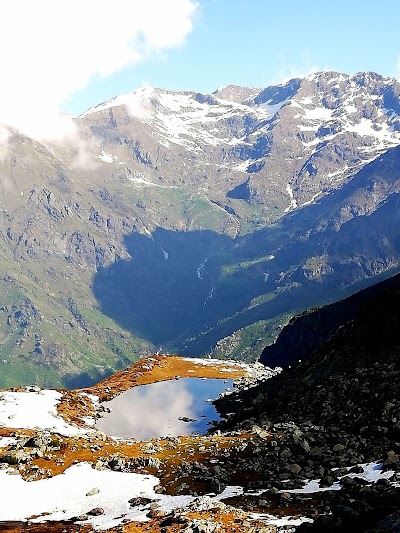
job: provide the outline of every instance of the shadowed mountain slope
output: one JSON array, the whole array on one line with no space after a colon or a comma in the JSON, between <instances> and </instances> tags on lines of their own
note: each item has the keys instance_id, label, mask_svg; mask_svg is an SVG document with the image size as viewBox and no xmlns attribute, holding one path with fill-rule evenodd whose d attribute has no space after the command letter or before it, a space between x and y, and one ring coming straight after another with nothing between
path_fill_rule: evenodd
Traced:
<instances>
[{"instance_id":1,"label":"shadowed mountain slope","mask_svg":"<svg viewBox=\"0 0 400 533\"><path fill-rule=\"evenodd\" d=\"M396 448L400 435L399 407L400 401L398 393L400 384L400 316L398 311L400 302L400 279L397 275L391 282L380 284L378 293L365 300L353 318L340 328L337 332L312 354L306 354L305 360L258 387L240 393L244 407L237 409L230 424L252 419L257 421L271 419L302 421L308 420L313 424L339 429L350 434L362 435L372 446L385 446L389 443ZM220 405L228 411L230 398L222 399ZM334 306L329 306L325 312L336 311Z\"/></svg>"},{"instance_id":2,"label":"shadowed mountain slope","mask_svg":"<svg viewBox=\"0 0 400 533\"><path fill-rule=\"evenodd\" d=\"M400 283L400 276L396 275L360 291L349 297L332 304L308 310L292 318L279 335L275 343L266 347L262 353L260 361L267 366L272 367L280 366L285 367L291 364L296 364L300 358L303 361L317 350L344 325L353 319L367 301L383 290Z\"/></svg>"}]
</instances>

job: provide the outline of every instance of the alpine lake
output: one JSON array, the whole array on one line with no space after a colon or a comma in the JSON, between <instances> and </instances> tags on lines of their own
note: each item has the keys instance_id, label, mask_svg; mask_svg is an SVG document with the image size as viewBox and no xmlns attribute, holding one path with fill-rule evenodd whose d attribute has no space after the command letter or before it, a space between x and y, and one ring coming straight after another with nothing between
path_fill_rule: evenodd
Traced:
<instances>
[{"instance_id":1,"label":"alpine lake","mask_svg":"<svg viewBox=\"0 0 400 533\"><path fill-rule=\"evenodd\" d=\"M221 420L211 400L217 398L220 394L233 389L233 379L209 379L192 377L170 380L134 387L122 393L110 401L103 403L106 414L96 422L96 427L107 435L122 438L135 438L141 440L149 440L156 437L179 436L194 434L206 434L213 421Z\"/></svg>"}]
</instances>

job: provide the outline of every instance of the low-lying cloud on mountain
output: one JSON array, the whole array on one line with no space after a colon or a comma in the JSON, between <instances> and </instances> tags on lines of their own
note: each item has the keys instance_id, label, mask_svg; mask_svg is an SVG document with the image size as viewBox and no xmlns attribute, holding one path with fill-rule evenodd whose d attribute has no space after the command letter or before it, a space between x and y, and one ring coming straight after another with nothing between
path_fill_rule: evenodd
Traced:
<instances>
[{"instance_id":1,"label":"low-lying cloud on mountain","mask_svg":"<svg viewBox=\"0 0 400 533\"><path fill-rule=\"evenodd\" d=\"M76 92L83 89L93 77L106 77L164 51L181 45L191 30L196 4L191 0L173 0L166 2L151 0L144 2L117 0L111 5L103 0L80 2L76 0L55 2L45 0L29 1L23 0L7 1L2 4L2 16L0 22L0 48L11 52L2 54L2 81L0 89L0 120L37 139L71 136L75 131L70 119L61 113L62 106Z\"/></svg>"}]
</instances>

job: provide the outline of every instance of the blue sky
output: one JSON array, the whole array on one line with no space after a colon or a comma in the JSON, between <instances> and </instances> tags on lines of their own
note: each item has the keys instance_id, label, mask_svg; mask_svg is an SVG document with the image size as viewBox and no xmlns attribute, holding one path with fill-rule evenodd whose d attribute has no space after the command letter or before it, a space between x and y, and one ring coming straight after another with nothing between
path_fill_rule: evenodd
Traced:
<instances>
[{"instance_id":1,"label":"blue sky","mask_svg":"<svg viewBox=\"0 0 400 533\"><path fill-rule=\"evenodd\" d=\"M355 0L337 0L333 2L322 2L315 0L286 0L281 2L265 0L199 0L199 6L194 16L193 28L181 46L161 52L133 66L108 77L96 75L89 82L86 88L74 94L64 106L64 110L76 114L117 94L128 92L141 85L149 85L175 90L192 90L202 92L211 92L221 85L234 84L262 87L313 71L326 68L348 73L367 70L372 70L387 76L400 75L398 60L400 53L400 43L394 22L400 20L400 0L367 1Z\"/></svg>"}]
</instances>

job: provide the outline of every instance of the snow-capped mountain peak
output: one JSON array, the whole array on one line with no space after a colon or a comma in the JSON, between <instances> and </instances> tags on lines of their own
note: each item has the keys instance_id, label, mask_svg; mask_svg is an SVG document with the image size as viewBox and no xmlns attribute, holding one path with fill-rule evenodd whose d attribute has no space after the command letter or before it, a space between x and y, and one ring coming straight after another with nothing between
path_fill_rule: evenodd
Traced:
<instances>
[{"instance_id":1,"label":"snow-capped mountain peak","mask_svg":"<svg viewBox=\"0 0 400 533\"><path fill-rule=\"evenodd\" d=\"M271 182L282 183L282 192L287 198L287 207L292 210L317 200L367 162L372 160L389 148L400 144L400 85L398 81L371 73L344 74L331 71L325 71L302 78L296 78L282 84L259 89L232 85L221 87L211 94L198 93L191 91L172 91L151 87L143 87L112 99L88 110L80 118L95 122L102 121L103 112L118 114L116 120L133 120L139 129L147 131L156 145L169 150L184 149L193 160L193 154L207 154L208 160L206 174L213 168L249 176L252 181L261 177L267 191ZM108 148L107 157L97 153L99 159L109 164L119 164L118 155ZM265 189L259 179L257 189Z\"/></svg>"}]
</instances>

